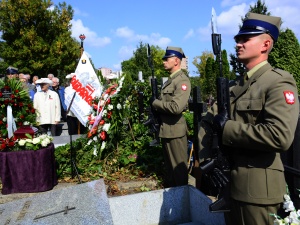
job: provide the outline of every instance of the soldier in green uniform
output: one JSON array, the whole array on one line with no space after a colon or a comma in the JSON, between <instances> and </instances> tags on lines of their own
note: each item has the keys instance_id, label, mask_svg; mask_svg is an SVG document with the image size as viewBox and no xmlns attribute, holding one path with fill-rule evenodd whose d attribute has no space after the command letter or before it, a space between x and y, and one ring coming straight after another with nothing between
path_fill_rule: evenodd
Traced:
<instances>
[{"instance_id":1,"label":"soldier in green uniform","mask_svg":"<svg viewBox=\"0 0 300 225\"><path fill-rule=\"evenodd\" d=\"M162 142L164 159L166 168L165 187L172 187L186 185L188 184L187 153L187 125L182 112L188 108L188 100L190 95L191 87L190 81L186 74L181 69L181 61L185 56L182 49L178 47L167 47L165 55L163 59L164 68L170 73L170 77L163 85L160 98L152 101L152 108L159 114L161 121L159 136Z\"/></svg>"},{"instance_id":2,"label":"soldier in green uniform","mask_svg":"<svg viewBox=\"0 0 300 225\"><path fill-rule=\"evenodd\" d=\"M246 68L247 74L230 89L231 116L229 121L226 111L217 113L214 106L203 121L203 126L199 130L200 148L204 151L199 153L202 157L207 156L209 142L206 142L206 138L209 133L207 124L213 124L221 138L222 142L229 154L231 161L231 179L230 184L231 212L225 214L226 224L231 225L274 225L274 218L270 213L277 213L286 191L286 184L284 174L284 168L280 157L280 153L288 150L292 143L297 123L299 111L298 93L295 81L292 75L285 71L274 68L268 63L268 56L278 38L281 21L280 17L262 15L253 13L248 13L239 32L235 37L237 57L239 61L243 63Z\"/></svg>"}]
</instances>

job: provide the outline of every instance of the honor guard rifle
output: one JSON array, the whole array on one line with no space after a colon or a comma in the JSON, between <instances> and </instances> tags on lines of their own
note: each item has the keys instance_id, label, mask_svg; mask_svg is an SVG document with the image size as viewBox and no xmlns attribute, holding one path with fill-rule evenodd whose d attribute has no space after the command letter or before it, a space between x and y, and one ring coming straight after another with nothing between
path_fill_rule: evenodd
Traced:
<instances>
[{"instance_id":1,"label":"honor guard rifle","mask_svg":"<svg viewBox=\"0 0 300 225\"><path fill-rule=\"evenodd\" d=\"M150 131L155 134L155 139L150 142L150 146L157 146L160 144L159 133L160 124L159 119L159 115L153 110L152 105L149 106L148 115L148 119L143 124L150 127ZM149 44L148 44L147 48L147 52L148 64L151 69L152 76L151 79L151 88L152 94L151 99L154 100L158 98L158 91L157 80L154 75L154 67L153 67L151 51ZM150 101L151 103L153 102L151 101Z\"/></svg>"},{"instance_id":2,"label":"honor guard rifle","mask_svg":"<svg viewBox=\"0 0 300 225\"><path fill-rule=\"evenodd\" d=\"M217 132L213 130L213 138L212 149L213 153L211 159L206 160L200 164L200 168L205 176L208 176L210 182L213 187L211 188L217 189L217 194L218 200L211 204L210 203L209 210L212 212L227 212L230 210L229 205L229 187L230 167L229 162L219 136L218 136ZM227 110L228 117L230 117L230 108L229 87L229 83L227 78L223 77L222 66L221 41L221 34L217 34L216 14L214 8L212 8L212 16L211 20L212 32L212 45L214 54L219 65L219 76L216 80L217 90L217 101L218 113L220 113L224 110Z\"/></svg>"}]
</instances>

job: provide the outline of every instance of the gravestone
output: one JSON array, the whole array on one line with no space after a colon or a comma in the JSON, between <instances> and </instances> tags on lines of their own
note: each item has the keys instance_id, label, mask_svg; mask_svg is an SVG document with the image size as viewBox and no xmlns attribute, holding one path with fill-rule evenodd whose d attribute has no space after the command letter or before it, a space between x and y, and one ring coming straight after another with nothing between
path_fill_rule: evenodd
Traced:
<instances>
[{"instance_id":1,"label":"gravestone","mask_svg":"<svg viewBox=\"0 0 300 225\"><path fill-rule=\"evenodd\" d=\"M2 225L15 224L25 225L40 224L54 225L61 224L78 224L101 225L112 225L113 223L105 186L103 179L102 179L54 191L47 192L28 198L26 198L0 205L0 220Z\"/></svg>"}]
</instances>

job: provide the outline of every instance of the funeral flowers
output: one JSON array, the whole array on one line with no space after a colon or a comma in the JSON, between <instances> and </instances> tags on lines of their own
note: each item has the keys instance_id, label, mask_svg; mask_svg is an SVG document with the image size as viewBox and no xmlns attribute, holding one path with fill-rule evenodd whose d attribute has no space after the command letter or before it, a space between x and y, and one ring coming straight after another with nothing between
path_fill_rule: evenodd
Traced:
<instances>
[{"instance_id":1,"label":"funeral flowers","mask_svg":"<svg viewBox=\"0 0 300 225\"><path fill-rule=\"evenodd\" d=\"M17 151L20 150L36 150L47 147L52 141L54 137L44 134L36 137L34 137L34 138L29 135L25 135L28 137L23 139L19 139L16 141L16 145L14 149Z\"/></svg>"},{"instance_id":2,"label":"funeral flowers","mask_svg":"<svg viewBox=\"0 0 300 225\"><path fill-rule=\"evenodd\" d=\"M110 83L99 98L92 99L92 109L90 114L88 117L88 123L87 125L89 129L87 136L89 138L88 145L93 145L93 154L96 155L100 154L105 148L110 134L110 130L113 125L113 114L118 110L122 110L122 105L118 102L115 107L112 101L117 95L121 90L124 80L125 76L123 76L115 82Z\"/></svg>"},{"instance_id":3,"label":"funeral flowers","mask_svg":"<svg viewBox=\"0 0 300 225\"><path fill-rule=\"evenodd\" d=\"M287 194L284 195L284 199L283 208L285 211L285 212L289 212L289 215L284 218L282 218L279 216L275 214L270 214L275 217L274 224L275 225L300 225L300 210L296 210L292 201L290 197L288 189L287 190Z\"/></svg>"},{"instance_id":4,"label":"funeral flowers","mask_svg":"<svg viewBox=\"0 0 300 225\"><path fill-rule=\"evenodd\" d=\"M27 125L31 125L35 124L36 120L36 115L34 107L33 109L33 104L29 96L27 88L23 86L22 82L18 80L13 78L14 79L8 79L4 81L0 80L0 138L5 139L5 141L1 141L2 144L9 142L6 138L12 139L12 134L9 134L9 128L14 126L17 130L20 126Z\"/></svg>"}]
</instances>

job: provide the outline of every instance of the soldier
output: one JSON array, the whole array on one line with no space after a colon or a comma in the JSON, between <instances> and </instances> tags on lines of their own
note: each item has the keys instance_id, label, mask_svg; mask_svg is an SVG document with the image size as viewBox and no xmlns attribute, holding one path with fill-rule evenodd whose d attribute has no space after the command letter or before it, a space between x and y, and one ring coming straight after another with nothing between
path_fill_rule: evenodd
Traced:
<instances>
[{"instance_id":1,"label":"soldier","mask_svg":"<svg viewBox=\"0 0 300 225\"><path fill-rule=\"evenodd\" d=\"M164 68L170 73L170 76L163 86L161 91L161 95L159 99L153 99L149 101L155 111L159 114L161 121L159 136L161 138L163 147L166 170L165 187L171 187L184 185L188 184L187 153L187 125L183 115L182 114L184 110L188 108L188 100L190 95L191 87L190 81L186 74L181 69L181 61L185 56L181 48L175 47L167 47L165 55L162 59L163 59Z\"/></svg>"},{"instance_id":2,"label":"soldier","mask_svg":"<svg viewBox=\"0 0 300 225\"><path fill-rule=\"evenodd\" d=\"M292 75L285 71L273 68L268 62L268 56L274 44L278 39L281 21L280 17L262 15L253 13L248 13L239 32L235 37L237 57L239 61L243 63L247 72L244 79L240 79L230 90L231 113L229 121L226 110L216 114L212 111L207 113L199 132L200 148L204 150L208 147L204 145L207 132L207 123L213 124L222 140L222 144L228 152L231 164L231 180L230 185L231 211L225 214L226 223L237 225L273 225L275 218L270 215L272 213L277 214L286 192L286 185L283 165L280 157L280 153L288 150L292 143L297 123L299 111L298 93L295 81Z\"/></svg>"},{"instance_id":3,"label":"soldier","mask_svg":"<svg viewBox=\"0 0 300 225\"><path fill-rule=\"evenodd\" d=\"M18 78L18 68L14 68L16 67L9 66L6 71L6 75L8 79L17 78Z\"/></svg>"}]
</instances>

